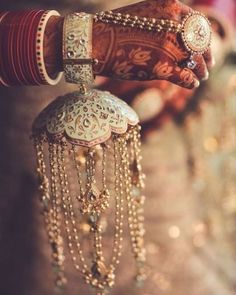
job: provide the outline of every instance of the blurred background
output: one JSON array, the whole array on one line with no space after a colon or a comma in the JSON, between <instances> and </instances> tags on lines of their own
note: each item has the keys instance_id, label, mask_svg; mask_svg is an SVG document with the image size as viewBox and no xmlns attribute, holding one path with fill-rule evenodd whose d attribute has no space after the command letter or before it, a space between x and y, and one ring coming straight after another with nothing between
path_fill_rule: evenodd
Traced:
<instances>
[{"instance_id":1,"label":"blurred background","mask_svg":"<svg viewBox=\"0 0 236 295\"><path fill-rule=\"evenodd\" d=\"M111 294L142 295L236 295L236 252L235 248L236 226L236 60L234 23L227 16L227 9L218 9L234 1L198 1L199 7L211 17L215 29L214 48L217 64L210 77L196 92L184 90L167 82L126 82L97 79L98 87L109 90L130 103L138 113L141 119L143 128L143 167L147 176L145 194L147 198L145 208L146 230L146 245L148 257L148 278L144 286L136 286L133 281L134 272L128 236L125 240L125 250L117 275L117 283ZM63 95L75 88L62 82L56 87L22 87L0 88L0 132L1 136L0 153L0 295L54 295L53 276L50 265L50 251L41 215L35 173L35 159L30 135L32 122L39 112L58 95ZM24 1L8 0L0 3L0 9L41 8L55 8L63 14L69 11L82 10L89 12L111 9L139 1L119 0L114 1L102 0L50 0ZM67 272L69 283L65 295L89 295L94 293L76 275L72 266L68 263ZM192 1L185 1L192 6Z\"/></svg>"}]
</instances>

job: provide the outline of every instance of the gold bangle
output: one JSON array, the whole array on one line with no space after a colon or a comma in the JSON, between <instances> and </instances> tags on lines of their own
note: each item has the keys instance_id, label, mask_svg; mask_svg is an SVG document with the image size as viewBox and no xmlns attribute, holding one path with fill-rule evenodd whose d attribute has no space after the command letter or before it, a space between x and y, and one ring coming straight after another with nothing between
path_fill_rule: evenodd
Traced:
<instances>
[{"instance_id":1,"label":"gold bangle","mask_svg":"<svg viewBox=\"0 0 236 295\"><path fill-rule=\"evenodd\" d=\"M92 34L93 16L82 12L83 13L74 13L69 15L65 17L64 23L63 34L63 63L66 81L70 83L89 85L93 84L94 80L93 70L92 47Z\"/></svg>"}]
</instances>

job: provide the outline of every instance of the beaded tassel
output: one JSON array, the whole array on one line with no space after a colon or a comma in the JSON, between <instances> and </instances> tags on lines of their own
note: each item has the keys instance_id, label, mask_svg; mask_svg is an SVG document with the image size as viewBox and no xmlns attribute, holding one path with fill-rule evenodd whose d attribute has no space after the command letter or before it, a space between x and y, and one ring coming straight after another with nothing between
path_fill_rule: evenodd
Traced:
<instances>
[{"instance_id":1,"label":"beaded tassel","mask_svg":"<svg viewBox=\"0 0 236 295\"><path fill-rule=\"evenodd\" d=\"M38 167L38 172L40 183L41 199L47 232L52 249L52 263L56 276L56 286L60 288L66 283L64 272L65 247L68 248L74 267L83 277L86 283L93 287L97 294L104 295L114 286L116 270L122 253L122 246L125 217L128 222L134 258L138 269L136 278L138 282L143 281L146 275L145 270L144 225L143 210L144 198L141 193L144 177L141 167L139 126L129 128L124 135L113 134L107 142L88 148L69 143L64 139L57 141L44 140L34 135ZM114 219L114 236L110 260L106 258L108 250L102 246L104 229L102 227L102 220L110 210L113 203L115 212ZM87 224L91 238L91 257L86 257L87 251L83 250L82 239L79 226L82 220L87 220ZM48 170L45 166L49 163ZM127 216L124 215L127 210Z\"/></svg>"}]
</instances>

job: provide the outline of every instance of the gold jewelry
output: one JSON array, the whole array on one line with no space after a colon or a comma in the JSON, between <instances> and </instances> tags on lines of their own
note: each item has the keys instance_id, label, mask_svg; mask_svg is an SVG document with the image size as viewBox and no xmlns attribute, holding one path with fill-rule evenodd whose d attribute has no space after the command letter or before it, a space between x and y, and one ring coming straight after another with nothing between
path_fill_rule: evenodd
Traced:
<instances>
[{"instance_id":1,"label":"gold jewelry","mask_svg":"<svg viewBox=\"0 0 236 295\"><path fill-rule=\"evenodd\" d=\"M209 48L211 43L211 36L212 34L211 25L209 21L202 13L195 11L187 15L183 21L181 27L182 25L182 28L181 33L184 44L188 51L192 54L202 54L206 52Z\"/></svg>"},{"instance_id":2,"label":"gold jewelry","mask_svg":"<svg viewBox=\"0 0 236 295\"><path fill-rule=\"evenodd\" d=\"M73 13L65 17L63 29L63 34L64 38L63 43L63 60L64 70L66 82L80 84L93 84L94 78L92 66L93 62L92 58L92 29L93 19L92 15L83 13Z\"/></svg>"},{"instance_id":3,"label":"gold jewelry","mask_svg":"<svg viewBox=\"0 0 236 295\"><path fill-rule=\"evenodd\" d=\"M138 270L136 278L139 283L146 278L145 265L144 230L143 219L143 204L144 198L141 192L144 177L140 163L140 130L136 113L124 102L109 93L96 90L90 88L93 76L91 62L79 64L73 64L74 58L91 60L91 22L92 16L82 13L68 16L65 21L64 34L64 64L67 82L79 83L80 90L58 98L52 103L38 116L33 125L33 135L37 156L41 195L46 225L53 253L53 265L57 275L56 284L59 288L66 283L64 275L64 249L66 241L74 267L81 274L86 282L95 289L98 295L104 295L115 284L115 272L122 253L122 245L125 217L125 205L128 213L127 221L129 225L132 248ZM102 240L103 231L101 221L105 214L114 216L114 239L110 263L107 262L103 253ZM93 243L91 251L93 255L90 262L85 257L86 252L83 248L79 227L85 218L88 222L89 233L92 237ZM79 22L81 26L78 33L75 29ZM65 231L66 239L62 235ZM48 152L44 149L49 146ZM49 161L49 170L46 166ZM109 206L114 203L115 207Z\"/></svg>"},{"instance_id":4,"label":"gold jewelry","mask_svg":"<svg viewBox=\"0 0 236 295\"><path fill-rule=\"evenodd\" d=\"M97 22L111 23L117 25L136 28L151 31L160 32L165 31L175 33L180 33L182 28L181 24L180 24L176 21L173 20L161 19L142 17L134 16L127 14L116 13L112 11L109 11L105 12L100 12L95 14L94 19Z\"/></svg>"},{"instance_id":5,"label":"gold jewelry","mask_svg":"<svg viewBox=\"0 0 236 295\"><path fill-rule=\"evenodd\" d=\"M210 22L208 20L202 13L195 11L189 13L181 23L173 20L163 19L148 18L144 17L132 16L128 14L122 14L109 11L107 12L101 12L96 14L94 18L96 22L101 21L99 22L110 23L127 27L133 27L144 30L156 32L158 33L163 32L168 32L178 34L180 34L184 45L187 50L190 54L190 59L185 64L188 68L194 69L196 65L193 59L193 55L198 54L202 54L206 52L209 48L211 43L211 36L212 34Z\"/></svg>"}]
</instances>

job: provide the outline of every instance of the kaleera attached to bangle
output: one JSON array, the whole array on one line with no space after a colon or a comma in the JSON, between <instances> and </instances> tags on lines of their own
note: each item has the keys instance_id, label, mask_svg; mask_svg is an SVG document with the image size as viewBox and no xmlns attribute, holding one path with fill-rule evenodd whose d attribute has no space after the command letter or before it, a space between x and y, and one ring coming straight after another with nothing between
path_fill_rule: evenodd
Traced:
<instances>
[{"instance_id":1,"label":"kaleera attached to bangle","mask_svg":"<svg viewBox=\"0 0 236 295\"><path fill-rule=\"evenodd\" d=\"M33 135L37 156L41 195L49 239L52 246L52 264L56 270L56 286L60 288L67 282L64 276L64 261L69 253L75 268L89 285L95 289L97 294L107 294L114 284L122 250L125 224L129 224L129 233L131 237L131 246L133 251L137 269L136 281L141 284L146 278L146 252L144 246L144 239L143 208L144 198L141 190L144 185L144 177L141 167L139 121L137 114L123 101L109 93L91 88L94 81L94 77L92 65L92 34L93 16L85 13L75 13L67 16L64 23L63 46L63 59L66 82L77 84L80 89L60 97L50 104L36 119L33 126ZM110 258L104 254L101 218L105 218L114 211L113 247ZM80 227L83 221L87 221L89 228L89 239L93 240L92 248L87 247L84 252ZM127 210L127 220L123 214L125 203ZM91 259L86 259L86 253L91 254ZM114 205L114 209L108 211L110 204ZM67 252L63 249L67 241Z\"/></svg>"},{"instance_id":2,"label":"kaleera attached to bangle","mask_svg":"<svg viewBox=\"0 0 236 295\"><path fill-rule=\"evenodd\" d=\"M182 24L181 36L184 44L188 52L190 52L190 58L185 62L185 66L193 70L196 66L196 62L194 60L194 55L200 55L205 53L209 49L211 44L212 34L211 25L208 19L200 12L194 11L187 15L183 21Z\"/></svg>"}]
</instances>

